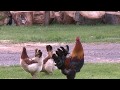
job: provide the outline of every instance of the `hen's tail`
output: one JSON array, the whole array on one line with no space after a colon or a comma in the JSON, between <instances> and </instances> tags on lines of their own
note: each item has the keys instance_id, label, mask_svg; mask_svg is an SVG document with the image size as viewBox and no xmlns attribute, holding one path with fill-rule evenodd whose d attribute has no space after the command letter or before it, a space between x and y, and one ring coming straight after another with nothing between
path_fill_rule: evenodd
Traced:
<instances>
[{"instance_id":1,"label":"hen's tail","mask_svg":"<svg viewBox=\"0 0 120 90\"><path fill-rule=\"evenodd\" d=\"M52 46L51 45L47 45L46 48L47 52L52 51Z\"/></svg>"},{"instance_id":2,"label":"hen's tail","mask_svg":"<svg viewBox=\"0 0 120 90\"><path fill-rule=\"evenodd\" d=\"M24 46L23 48L21 56L21 59L29 58L27 54L26 49Z\"/></svg>"},{"instance_id":3,"label":"hen's tail","mask_svg":"<svg viewBox=\"0 0 120 90\"><path fill-rule=\"evenodd\" d=\"M53 49L51 45L47 45L46 48L46 49L48 53L48 57L51 58L52 58L53 53Z\"/></svg>"},{"instance_id":4,"label":"hen's tail","mask_svg":"<svg viewBox=\"0 0 120 90\"><path fill-rule=\"evenodd\" d=\"M44 65L51 57L52 59L53 51L52 46L51 45L47 45L46 47L47 53L48 51L48 56L45 58L44 58L43 62L44 60Z\"/></svg>"}]
</instances>

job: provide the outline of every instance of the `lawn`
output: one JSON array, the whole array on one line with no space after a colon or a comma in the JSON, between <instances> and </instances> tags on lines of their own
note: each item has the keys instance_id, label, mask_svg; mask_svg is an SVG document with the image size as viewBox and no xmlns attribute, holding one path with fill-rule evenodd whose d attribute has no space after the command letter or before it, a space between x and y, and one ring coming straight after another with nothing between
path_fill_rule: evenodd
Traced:
<instances>
[{"instance_id":1,"label":"lawn","mask_svg":"<svg viewBox=\"0 0 120 90\"><path fill-rule=\"evenodd\" d=\"M85 63L83 67L80 72L76 74L76 78L74 79L120 79L120 64L118 63ZM31 75L23 70L20 66L10 66L6 67L0 66L0 79L31 79ZM54 74L48 74L50 75L43 73L45 72L40 72L38 75L38 79L66 79L66 77L59 71L61 70L57 70L52 73Z\"/></svg>"},{"instance_id":2,"label":"lawn","mask_svg":"<svg viewBox=\"0 0 120 90\"><path fill-rule=\"evenodd\" d=\"M5 40L10 40L11 43L15 43L34 42L65 42L70 43L75 41L76 36L80 36L81 42L88 43L94 42L98 42L102 43L105 42L120 43L120 25L55 25L43 26L35 25L33 26L0 26L0 41ZM77 73L75 80L76 79L119 79L120 77L120 64L118 63L85 63L82 69L81 68L81 72ZM31 75L26 72L19 66L8 66L6 67L0 66L0 79L31 79ZM52 74L48 75L43 72L41 72L38 74L39 79L66 79L66 77L59 71L61 70L57 70Z\"/></svg>"},{"instance_id":3,"label":"lawn","mask_svg":"<svg viewBox=\"0 0 120 90\"><path fill-rule=\"evenodd\" d=\"M37 25L31 26L1 26L0 29L0 40L9 40L14 43L23 42L74 42L76 36L80 36L82 42L88 43L91 42L120 42L120 25L58 25L54 24L56 25L42 26Z\"/></svg>"}]
</instances>

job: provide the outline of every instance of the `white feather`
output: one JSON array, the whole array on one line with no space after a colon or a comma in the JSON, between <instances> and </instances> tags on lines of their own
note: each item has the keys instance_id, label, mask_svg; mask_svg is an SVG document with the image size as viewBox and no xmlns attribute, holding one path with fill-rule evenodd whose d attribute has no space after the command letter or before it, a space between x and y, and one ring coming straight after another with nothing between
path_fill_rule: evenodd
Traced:
<instances>
[{"instance_id":1,"label":"white feather","mask_svg":"<svg viewBox=\"0 0 120 90\"><path fill-rule=\"evenodd\" d=\"M56 67L54 62L53 59L49 59L44 65L45 70L49 73L51 73L56 69L58 68Z\"/></svg>"},{"instance_id":2,"label":"white feather","mask_svg":"<svg viewBox=\"0 0 120 90\"><path fill-rule=\"evenodd\" d=\"M30 72L40 72L41 71L43 66L43 61L41 56L41 58L35 57L36 58L32 58L32 60L35 60L39 63L34 63L29 65L24 62L24 60L20 59L20 64L25 71Z\"/></svg>"}]
</instances>

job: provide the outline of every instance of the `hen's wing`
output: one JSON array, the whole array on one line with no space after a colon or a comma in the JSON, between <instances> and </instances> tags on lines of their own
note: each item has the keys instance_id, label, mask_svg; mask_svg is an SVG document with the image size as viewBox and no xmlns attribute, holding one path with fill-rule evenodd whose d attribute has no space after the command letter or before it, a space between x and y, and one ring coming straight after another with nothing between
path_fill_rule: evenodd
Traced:
<instances>
[{"instance_id":1,"label":"hen's wing","mask_svg":"<svg viewBox=\"0 0 120 90\"><path fill-rule=\"evenodd\" d=\"M25 63L29 65L34 63L38 63L38 62L34 60L30 60L27 58L23 60L25 61Z\"/></svg>"}]
</instances>

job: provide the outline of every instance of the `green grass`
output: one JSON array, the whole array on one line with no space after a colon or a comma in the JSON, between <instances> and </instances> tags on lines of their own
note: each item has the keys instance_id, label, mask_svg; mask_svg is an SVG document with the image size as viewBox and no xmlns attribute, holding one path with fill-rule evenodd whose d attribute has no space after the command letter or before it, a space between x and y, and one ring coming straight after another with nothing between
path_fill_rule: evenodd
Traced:
<instances>
[{"instance_id":1,"label":"green grass","mask_svg":"<svg viewBox=\"0 0 120 90\"><path fill-rule=\"evenodd\" d=\"M0 40L11 40L9 41L16 43L21 42L74 42L76 36L80 36L82 42L114 42L120 42L120 25L59 25L53 24L55 25L43 26L36 25L32 26L1 26L0 29Z\"/></svg>"},{"instance_id":2,"label":"green grass","mask_svg":"<svg viewBox=\"0 0 120 90\"><path fill-rule=\"evenodd\" d=\"M85 63L82 69L80 70L82 71L76 74L76 78L74 79L120 79L120 64L118 63ZM0 70L0 79L31 79L31 75L26 72L19 66L14 66L2 67L1 65ZM43 72L41 72L38 74L38 78L41 79L66 79L66 77L59 71L61 70L57 70L53 72L53 74L48 75Z\"/></svg>"}]
</instances>

